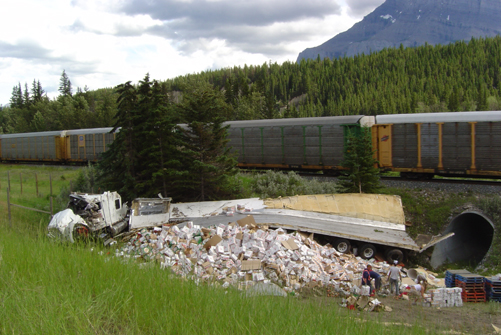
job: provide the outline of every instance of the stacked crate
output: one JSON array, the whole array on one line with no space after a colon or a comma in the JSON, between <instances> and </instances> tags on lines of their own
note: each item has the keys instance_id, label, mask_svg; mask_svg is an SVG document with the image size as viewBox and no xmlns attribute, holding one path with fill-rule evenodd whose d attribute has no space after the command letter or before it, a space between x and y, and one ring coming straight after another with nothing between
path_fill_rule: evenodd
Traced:
<instances>
[{"instance_id":1,"label":"stacked crate","mask_svg":"<svg viewBox=\"0 0 501 335\"><path fill-rule=\"evenodd\" d=\"M485 288L487 297L489 301L494 301L501 302L501 278L495 277L491 277L489 278L485 278Z\"/></svg>"},{"instance_id":2,"label":"stacked crate","mask_svg":"<svg viewBox=\"0 0 501 335\"><path fill-rule=\"evenodd\" d=\"M459 307L463 305L462 296L462 288L439 288L430 291L431 295L431 307Z\"/></svg>"},{"instance_id":3,"label":"stacked crate","mask_svg":"<svg viewBox=\"0 0 501 335\"><path fill-rule=\"evenodd\" d=\"M463 289L461 295L463 302L486 302L486 294L484 282L485 277L475 274L456 274L455 286Z\"/></svg>"},{"instance_id":4,"label":"stacked crate","mask_svg":"<svg viewBox=\"0 0 501 335\"><path fill-rule=\"evenodd\" d=\"M457 275L466 274L470 274L472 273L464 269L460 269L462 270L448 270L446 271L445 280L446 287L449 288L456 287L456 277Z\"/></svg>"}]
</instances>

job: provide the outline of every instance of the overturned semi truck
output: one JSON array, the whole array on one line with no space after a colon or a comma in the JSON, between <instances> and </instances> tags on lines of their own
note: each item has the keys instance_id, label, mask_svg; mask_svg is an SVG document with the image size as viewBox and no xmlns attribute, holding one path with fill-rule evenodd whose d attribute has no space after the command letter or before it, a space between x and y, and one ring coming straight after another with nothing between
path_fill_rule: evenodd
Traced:
<instances>
[{"instance_id":1,"label":"overturned semi truck","mask_svg":"<svg viewBox=\"0 0 501 335\"><path fill-rule=\"evenodd\" d=\"M54 215L48 226L48 234L50 237L60 239L65 241L74 242L79 239L88 238L92 236L113 237L123 232L131 229L156 226L169 222L169 210L171 198L164 198L160 196L159 198L138 198L133 200L130 207L122 201L120 195L116 192L105 192L101 194L71 193L69 202L66 209Z\"/></svg>"},{"instance_id":2,"label":"overturned semi truck","mask_svg":"<svg viewBox=\"0 0 501 335\"><path fill-rule=\"evenodd\" d=\"M67 209L56 214L49 224L49 235L73 242L78 238L106 233L112 237L124 231L136 228L159 226L164 223L180 223L190 221L203 227L209 227L224 223L236 222L252 215L255 224L312 234L334 246L341 253L355 252L365 259L373 258L378 253L389 262L396 260L402 262L408 252L421 252L453 236L454 232L436 236L420 235L413 239L406 232L405 218L400 197L396 196L371 194L343 194L307 195L264 200L256 198L246 199L171 204L171 199L161 197L156 199L144 198L134 199L130 208L123 203L117 192L106 192L98 195L92 194L71 193Z\"/></svg>"}]
</instances>

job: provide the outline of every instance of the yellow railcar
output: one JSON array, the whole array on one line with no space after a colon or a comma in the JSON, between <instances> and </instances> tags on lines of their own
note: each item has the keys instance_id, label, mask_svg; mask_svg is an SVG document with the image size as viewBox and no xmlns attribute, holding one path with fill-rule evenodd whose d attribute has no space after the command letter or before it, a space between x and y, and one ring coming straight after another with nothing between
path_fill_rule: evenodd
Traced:
<instances>
[{"instance_id":1,"label":"yellow railcar","mask_svg":"<svg viewBox=\"0 0 501 335\"><path fill-rule=\"evenodd\" d=\"M461 112L387 115L376 116L376 124L372 127L374 149L376 150L376 157L382 169L400 172L401 176L425 178L431 178L435 175L446 176L490 177L501 178L501 111L488 111L486 112Z\"/></svg>"}]
</instances>

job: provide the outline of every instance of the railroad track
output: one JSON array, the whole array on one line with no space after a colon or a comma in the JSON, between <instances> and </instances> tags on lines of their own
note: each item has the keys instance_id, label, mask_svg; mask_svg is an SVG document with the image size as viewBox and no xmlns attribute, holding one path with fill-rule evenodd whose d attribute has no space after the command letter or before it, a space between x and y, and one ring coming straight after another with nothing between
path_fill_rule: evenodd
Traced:
<instances>
[{"instance_id":1,"label":"railroad track","mask_svg":"<svg viewBox=\"0 0 501 335\"><path fill-rule=\"evenodd\" d=\"M501 186L501 181L491 180L466 179L450 178L437 178L422 180L418 179L395 177L382 176L381 180L385 181L420 182L440 184L451 184L472 185L495 186Z\"/></svg>"},{"instance_id":2,"label":"railroad track","mask_svg":"<svg viewBox=\"0 0 501 335\"><path fill-rule=\"evenodd\" d=\"M501 180L493 180L452 178L442 178L424 179L408 178L385 176L381 176L381 181L406 182L410 182L436 184L449 184L472 185L493 186L497 186L501 187ZM311 173L297 173L301 176L305 178L316 178L320 180L330 181L329 180L335 181L338 177L333 176Z\"/></svg>"}]
</instances>

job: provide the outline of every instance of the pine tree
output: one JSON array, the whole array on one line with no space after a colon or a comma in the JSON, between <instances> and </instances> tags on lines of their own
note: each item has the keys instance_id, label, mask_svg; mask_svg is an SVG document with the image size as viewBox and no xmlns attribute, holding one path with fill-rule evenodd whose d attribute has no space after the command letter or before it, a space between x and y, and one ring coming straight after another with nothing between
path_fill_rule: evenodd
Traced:
<instances>
[{"instance_id":1,"label":"pine tree","mask_svg":"<svg viewBox=\"0 0 501 335\"><path fill-rule=\"evenodd\" d=\"M41 101L45 92L43 89L39 80L37 81L36 82L34 78L32 85L31 93L33 101L34 103Z\"/></svg>"},{"instance_id":2,"label":"pine tree","mask_svg":"<svg viewBox=\"0 0 501 335\"><path fill-rule=\"evenodd\" d=\"M176 195L173 191L171 186L178 178L178 171L182 170L179 148L183 146L181 142L177 124L180 122L177 112L169 100L165 87L156 81L152 82L150 96L150 101L148 104L148 110L143 115L148 118L148 126L145 130L145 135L148 145L143 147L141 154L142 160L142 179L145 184L145 189L152 191L154 195L160 193L166 196L171 196L177 199Z\"/></svg>"},{"instance_id":3,"label":"pine tree","mask_svg":"<svg viewBox=\"0 0 501 335\"><path fill-rule=\"evenodd\" d=\"M182 103L179 107L182 115L187 124L182 130L184 146L182 150L183 160L183 168L175 185L175 189L182 198L178 201L195 201L216 200L233 195L234 190L231 181L231 177L236 174L236 161L229 153L230 149L226 147L227 126L223 126L223 121L231 110L221 93L207 84L198 84L186 90Z\"/></svg>"},{"instance_id":4,"label":"pine tree","mask_svg":"<svg viewBox=\"0 0 501 335\"><path fill-rule=\"evenodd\" d=\"M116 87L119 95L117 101L118 105L115 117L115 123L111 132L119 131L109 148L103 155L99 165L99 182L109 189L118 191L124 199L131 200L137 197L137 193L135 185L138 178L137 172L140 163L138 157L139 147L145 143L140 143L136 140L137 132L137 128L141 123L141 118L137 111L137 93L135 88L129 81Z\"/></svg>"},{"instance_id":5,"label":"pine tree","mask_svg":"<svg viewBox=\"0 0 501 335\"><path fill-rule=\"evenodd\" d=\"M32 100L32 97L31 99L30 94L27 83L25 83L25 89L23 95L23 101L25 105L25 106L29 106L31 104Z\"/></svg>"},{"instance_id":6,"label":"pine tree","mask_svg":"<svg viewBox=\"0 0 501 335\"><path fill-rule=\"evenodd\" d=\"M23 101L23 94L21 85L19 82L19 84L13 87L12 93L11 97L10 102L11 107L15 107L22 108L24 104Z\"/></svg>"},{"instance_id":7,"label":"pine tree","mask_svg":"<svg viewBox=\"0 0 501 335\"><path fill-rule=\"evenodd\" d=\"M177 134L174 130L179 119L175 115L173 109L168 100L167 93L163 90L161 85L156 81L151 82L148 73L140 83L137 90L138 96L137 111L145 121L140 124L137 128L136 142L143 143L138 154L140 163L136 188L140 196L150 196L161 193L165 196L170 195L170 177L174 171L180 166L174 163L178 146L182 145L177 139Z\"/></svg>"},{"instance_id":8,"label":"pine tree","mask_svg":"<svg viewBox=\"0 0 501 335\"><path fill-rule=\"evenodd\" d=\"M64 69L63 71L60 80L59 92L64 96L72 96L72 89L71 82L68 77Z\"/></svg>"},{"instance_id":9,"label":"pine tree","mask_svg":"<svg viewBox=\"0 0 501 335\"><path fill-rule=\"evenodd\" d=\"M113 131L120 129L110 147L104 154L99 165L99 182L109 189L117 190L124 199L131 200L137 197L153 197L160 193L171 196L171 185L173 180L177 180L177 173L182 167L178 159L178 148L184 145L178 141L178 133L174 131L179 120L168 100L166 90L156 81L151 82L148 73L140 82L136 89L130 81L117 87L118 99L118 110Z\"/></svg>"},{"instance_id":10,"label":"pine tree","mask_svg":"<svg viewBox=\"0 0 501 335\"><path fill-rule=\"evenodd\" d=\"M340 193L376 193L382 187L379 176L379 170L374 166L377 162L373 156L371 133L370 127L361 127L359 132L354 129L347 129L348 133L344 156L341 166L347 169L339 178L338 186Z\"/></svg>"}]
</instances>

